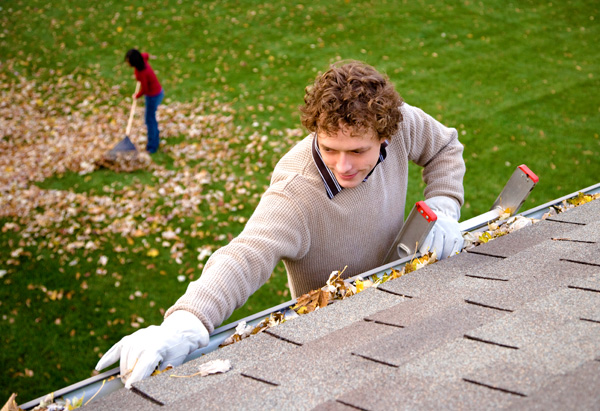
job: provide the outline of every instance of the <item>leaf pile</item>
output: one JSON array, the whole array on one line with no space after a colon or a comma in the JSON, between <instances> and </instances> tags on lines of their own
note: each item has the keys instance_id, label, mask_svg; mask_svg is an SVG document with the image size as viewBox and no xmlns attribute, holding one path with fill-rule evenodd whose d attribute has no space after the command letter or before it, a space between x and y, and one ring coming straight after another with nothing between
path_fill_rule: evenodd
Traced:
<instances>
[{"instance_id":1,"label":"leaf pile","mask_svg":"<svg viewBox=\"0 0 600 411\"><path fill-rule=\"evenodd\" d=\"M533 224L539 220L522 216L505 217L501 216L496 221L488 223L488 229L482 232L478 231L463 233L464 243L462 251L472 249L478 245L486 243L496 238L503 236L512 232Z\"/></svg>"},{"instance_id":2,"label":"leaf pile","mask_svg":"<svg viewBox=\"0 0 600 411\"><path fill-rule=\"evenodd\" d=\"M32 411L68 411L77 409L83 406L83 397L77 399L76 397L72 403L70 399L64 400L60 399L55 401L53 394L50 394L41 401L39 405L32 409ZM15 400L17 395L13 393L2 409L2 411L23 411L23 409L18 406Z\"/></svg>"},{"instance_id":3,"label":"leaf pile","mask_svg":"<svg viewBox=\"0 0 600 411\"><path fill-rule=\"evenodd\" d=\"M298 136L297 130L274 132L277 137L273 140L255 130L247 131L233 125L233 109L215 99L160 105L158 113L161 135L165 140L178 139L178 143L161 145L161 151L173 158L178 168L174 170L154 163L145 151L112 164L105 157L106 152L123 138L123 126L127 121L127 107L114 104L120 98L119 87L109 87L101 81L96 84L84 82L83 87L77 74L57 78L54 83L40 83L20 77L0 85L0 217L15 217L19 219L1 228L21 233L26 239L21 244L30 247L47 247L68 252L60 252L61 263L76 265L73 253L77 250L95 250L110 242L112 234L132 239L157 234L165 239L163 245L176 263L180 264L185 251L180 234L170 225L173 218L197 218L199 206L203 205L217 221L217 214L231 213L230 221L244 224L247 217L235 216L235 212L244 208L244 202L251 207L257 203L263 186L252 182L251 176L258 172L268 175L272 165L260 159L266 156L266 150L286 150ZM155 182L152 186L138 181L125 188L104 187L104 193L96 194L39 188L36 184L50 177L71 171L83 175L92 173L102 166L118 171L131 171L142 168L149 170ZM130 136L137 147L145 147L145 127L143 123L143 108L137 108L135 123L138 131ZM0 264L18 265L18 258L12 258ZM21 247L12 252L17 257L23 254ZM230 203L225 202L226 193L231 196ZM194 231L191 236L207 234ZM54 227L63 227L62 233Z\"/></svg>"},{"instance_id":4,"label":"leaf pile","mask_svg":"<svg viewBox=\"0 0 600 411\"><path fill-rule=\"evenodd\" d=\"M68 411L81 408L84 404L83 403L83 396L80 398L75 398L71 403L70 399L63 400L63 399L54 400L50 394L48 397L41 401L40 405L39 405L31 411Z\"/></svg>"},{"instance_id":5,"label":"leaf pile","mask_svg":"<svg viewBox=\"0 0 600 411\"><path fill-rule=\"evenodd\" d=\"M522 216L515 216L511 217L509 213L503 213L498 219L488 224L488 229L484 231L468 232L463 233L464 243L463 250L469 250L478 245L486 243L492 240L536 223L541 220ZM587 194L580 192L576 196L566 200L563 200L561 204L552 206L549 211L542 216L541 221L554 216L594 200L600 198L600 193L594 194Z\"/></svg>"},{"instance_id":6,"label":"leaf pile","mask_svg":"<svg viewBox=\"0 0 600 411\"><path fill-rule=\"evenodd\" d=\"M566 211L570 209L590 202L596 199L600 199L600 193L592 194L587 194L580 191L577 196L563 201L560 206L553 207L557 214Z\"/></svg>"},{"instance_id":7,"label":"leaf pile","mask_svg":"<svg viewBox=\"0 0 600 411\"><path fill-rule=\"evenodd\" d=\"M357 293L356 287L350 283L343 280L341 277L345 269L344 270L338 271L333 271L330 275L328 280L322 288L315 290L313 290L297 298L297 303L290 308L300 315L307 314L316 310L324 307L334 300L341 300L349 297Z\"/></svg>"},{"instance_id":8,"label":"leaf pile","mask_svg":"<svg viewBox=\"0 0 600 411\"><path fill-rule=\"evenodd\" d=\"M110 156L105 153L99 158L95 160L95 164L101 167L109 169L118 172L131 172L137 170L149 168L151 161L150 156L144 151L140 152L134 151L136 152L121 152L117 153L113 156Z\"/></svg>"}]
</instances>

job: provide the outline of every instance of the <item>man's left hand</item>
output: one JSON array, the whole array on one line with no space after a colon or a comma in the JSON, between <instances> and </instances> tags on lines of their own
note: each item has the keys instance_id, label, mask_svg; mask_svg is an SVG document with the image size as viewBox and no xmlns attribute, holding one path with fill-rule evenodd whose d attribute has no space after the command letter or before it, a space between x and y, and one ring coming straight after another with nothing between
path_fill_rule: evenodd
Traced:
<instances>
[{"instance_id":1,"label":"man's left hand","mask_svg":"<svg viewBox=\"0 0 600 411\"><path fill-rule=\"evenodd\" d=\"M426 200L425 203L437 214L437 221L419 249L422 254L432 251L435 251L438 259L444 259L452 255L459 253L462 249L464 241L460 229L458 222L460 215L460 207L456 201L448 197L438 196Z\"/></svg>"}]
</instances>

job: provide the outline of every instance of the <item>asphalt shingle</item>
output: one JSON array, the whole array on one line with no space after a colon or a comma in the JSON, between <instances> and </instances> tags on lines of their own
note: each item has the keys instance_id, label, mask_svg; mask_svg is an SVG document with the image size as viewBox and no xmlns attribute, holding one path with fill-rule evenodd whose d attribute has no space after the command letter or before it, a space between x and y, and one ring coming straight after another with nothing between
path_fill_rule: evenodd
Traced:
<instances>
[{"instance_id":1,"label":"asphalt shingle","mask_svg":"<svg viewBox=\"0 0 600 411\"><path fill-rule=\"evenodd\" d=\"M600 267L592 267L595 271L594 274L589 276L585 278L581 278L571 279L568 284L568 287L575 290L580 290L600 293ZM584 266L587 268L588 266Z\"/></svg>"},{"instance_id":2,"label":"asphalt shingle","mask_svg":"<svg viewBox=\"0 0 600 411\"><path fill-rule=\"evenodd\" d=\"M232 375L236 375L262 361L269 361L297 348L296 346L269 335L262 333L243 341L243 344L239 343L224 347L159 375L139 382L134 385L136 389L161 402L170 405L175 403L192 392L202 390L211 390L222 384L228 385ZM170 375L188 376L196 373L200 365L216 359L229 360L232 365L232 370L227 373L211 375L206 377L174 378Z\"/></svg>"},{"instance_id":3,"label":"asphalt shingle","mask_svg":"<svg viewBox=\"0 0 600 411\"><path fill-rule=\"evenodd\" d=\"M345 403L335 400L330 400L320 404L313 409L313 411L355 411L357 408L348 404L343 404Z\"/></svg>"},{"instance_id":4,"label":"asphalt shingle","mask_svg":"<svg viewBox=\"0 0 600 411\"><path fill-rule=\"evenodd\" d=\"M120 389L96 400L83 407L87 410L115 410L119 409L124 410L138 411L155 410L163 409L161 405L130 390L124 389Z\"/></svg>"},{"instance_id":5,"label":"asphalt shingle","mask_svg":"<svg viewBox=\"0 0 600 411\"><path fill-rule=\"evenodd\" d=\"M596 201L592 201L577 207L571 209L566 212L559 214L555 216L549 217L549 220L564 222L569 222L573 223L586 224L597 221L600 214L600 202Z\"/></svg>"},{"instance_id":6,"label":"asphalt shingle","mask_svg":"<svg viewBox=\"0 0 600 411\"><path fill-rule=\"evenodd\" d=\"M535 340L530 340L528 344L522 344L518 350L513 350L510 357L507 361L497 361L464 377L464 378L497 388L520 393L526 396L541 389L554 376L570 372L588 362L593 361L600 349L600 327L579 322L573 322L557 328L551 332L538 335Z\"/></svg>"},{"instance_id":7,"label":"asphalt shingle","mask_svg":"<svg viewBox=\"0 0 600 411\"><path fill-rule=\"evenodd\" d=\"M523 305L535 299L543 297L548 294L556 291L562 287L572 284L588 284L587 278L589 277L591 271L588 267L584 266L582 271L572 267L576 264L558 261L553 267L548 267L550 271L549 275L544 277L540 276L532 277L524 275L519 278L504 282L498 282L492 287L482 287L472 292L465 297L467 301L480 303L484 305L501 308L510 311L514 311Z\"/></svg>"},{"instance_id":8,"label":"asphalt shingle","mask_svg":"<svg viewBox=\"0 0 600 411\"><path fill-rule=\"evenodd\" d=\"M567 241L578 241L592 243L600 243L600 219L599 221L591 222L585 225L581 225L575 229L571 231L564 237L553 237L557 239L561 239Z\"/></svg>"},{"instance_id":9,"label":"asphalt shingle","mask_svg":"<svg viewBox=\"0 0 600 411\"><path fill-rule=\"evenodd\" d=\"M278 391L278 387L237 374L227 379L224 383L214 385L210 389L206 389L195 391L190 391L187 396L183 397L178 401L168 404L168 409L186 411L198 409L221 410L244 409L273 409L277 408L276 395Z\"/></svg>"},{"instance_id":10,"label":"asphalt shingle","mask_svg":"<svg viewBox=\"0 0 600 411\"><path fill-rule=\"evenodd\" d=\"M388 371L388 366L351 355L353 347L365 344L376 344L377 339L383 336L392 334L397 328L363 321L358 321L344 328L331 333L325 337L307 343L298 349L271 362L265 362L248 369L247 373L253 377L263 380L267 380L277 383L285 394L282 398L281 406L285 408L293 407L295 402L311 408L321 403L324 395L333 396L346 390L350 382L357 381L368 375L380 375Z\"/></svg>"},{"instance_id":11,"label":"asphalt shingle","mask_svg":"<svg viewBox=\"0 0 600 411\"><path fill-rule=\"evenodd\" d=\"M431 295L432 292L446 289L451 281L462 278L465 274L470 274L474 271L479 271L480 267L491 267L503 258L485 256L471 253L463 252L458 255L425 267L417 271L407 274L396 280L387 282L381 285L379 289L400 295L411 297L419 297L423 295Z\"/></svg>"},{"instance_id":12,"label":"asphalt shingle","mask_svg":"<svg viewBox=\"0 0 600 411\"><path fill-rule=\"evenodd\" d=\"M374 288L364 291L347 299L333 303L322 309L317 310L309 315L301 316L280 326L270 329L272 333L282 338L301 344L314 340L361 320L366 316L396 304L403 302L407 298L384 292Z\"/></svg>"},{"instance_id":13,"label":"asphalt shingle","mask_svg":"<svg viewBox=\"0 0 600 411\"><path fill-rule=\"evenodd\" d=\"M490 408L498 408L509 405L513 399L507 394L467 383L461 380L444 381L440 382L436 377L425 378L401 372L390 375L386 381L378 384L366 384L363 390L358 389L347 392L337 400L362 410L389 410L393 409L416 410L467 409L476 409L475 404L485 404Z\"/></svg>"},{"instance_id":14,"label":"asphalt shingle","mask_svg":"<svg viewBox=\"0 0 600 411\"><path fill-rule=\"evenodd\" d=\"M566 373L554 376L543 387L527 396L514 401L508 408L512 410L564 410L568 409L579 410L589 410L598 409L598 387L600 387L600 361L590 361L571 371Z\"/></svg>"},{"instance_id":15,"label":"asphalt shingle","mask_svg":"<svg viewBox=\"0 0 600 411\"><path fill-rule=\"evenodd\" d=\"M582 287L573 288L571 287L565 287L543 298L540 298L528 304L526 308L535 311L545 313L550 316L560 316L572 319L584 318L589 319L600 320L600 289L597 291L588 291L592 288L587 288L587 282L581 281ZM588 278L600 279L600 272Z\"/></svg>"},{"instance_id":16,"label":"asphalt shingle","mask_svg":"<svg viewBox=\"0 0 600 411\"><path fill-rule=\"evenodd\" d=\"M447 307L437 311L432 311L431 315L419 321L415 321L404 328L400 329L388 338L379 340L377 345L364 346L356 349L353 353L371 359L398 366L410 361L419 356L444 344L449 340L460 338L468 331L479 326L483 322L503 314L496 311L463 303L456 299L456 304L451 304ZM410 307L403 307L405 311L399 309L399 315L410 315Z\"/></svg>"},{"instance_id":17,"label":"asphalt shingle","mask_svg":"<svg viewBox=\"0 0 600 411\"><path fill-rule=\"evenodd\" d=\"M572 239L575 243L580 242L578 243L584 245L578 249L574 250L572 254L560 257L564 260L567 260L595 266L600 268L600 241L598 238L600 235L600 219L599 221L595 221L585 226L582 226L576 230L570 232L568 238Z\"/></svg>"},{"instance_id":18,"label":"asphalt shingle","mask_svg":"<svg viewBox=\"0 0 600 411\"><path fill-rule=\"evenodd\" d=\"M366 322L357 322L344 329L337 330L327 337L312 341L279 357L245 368L242 377L267 386L270 390L267 404L261 391L245 392L243 400L236 400L237 407L256 409L272 408L295 409L310 409L320 404L324 397L334 397L347 389L349 384L368 375L382 376L389 367L351 355L349 349L355 344L367 343L390 331L385 326ZM236 376L224 382L217 387L210 387L196 392L190 397L178 402L188 402L196 406L206 406L219 408L230 399L225 399L224 403L213 403L214 399L220 397L225 390L235 391L239 380Z\"/></svg>"},{"instance_id":19,"label":"asphalt shingle","mask_svg":"<svg viewBox=\"0 0 600 411\"><path fill-rule=\"evenodd\" d=\"M513 232L509 235L499 237L487 243L480 245L469 251L475 253L493 256L506 257L510 256L554 237L567 237L569 233L581 227L581 225L547 220L542 220L532 225Z\"/></svg>"}]
</instances>

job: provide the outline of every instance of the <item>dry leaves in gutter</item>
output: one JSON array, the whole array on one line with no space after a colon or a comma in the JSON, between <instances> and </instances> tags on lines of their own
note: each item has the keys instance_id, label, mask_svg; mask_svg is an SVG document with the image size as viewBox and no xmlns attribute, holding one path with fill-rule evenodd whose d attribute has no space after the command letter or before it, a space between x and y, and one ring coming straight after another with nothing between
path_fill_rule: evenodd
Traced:
<instances>
[{"instance_id":1,"label":"dry leaves in gutter","mask_svg":"<svg viewBox=\"0 0 600 411\"><path fill-rule=\"evenodd\" d=\"M235 333L228 337L219 347L224 347L240 341L248 337L259 333L301 315L308 314L326 306L337 300L342 300L352 296L372 287L376 287L390 280L398 278L405 274L412 272L437 261L436 253L429 253L419 258L416 258L407 263L401 270L392 269L381 277L374 276L370 279L355 278L353 283L341 277L345 270L331 272L327 282L322 288L311 291L297 298L296 304L284 312L276 312L261 321L258 325L254 327L242 321L237 325Z\"/></svg>"},{"instance_id":2,"label":"dry leaves in gutter","mask_svg":"<svg viewBox=\"0 0 600 411\"><path fill-rule=\"evenodd\" d=\"M256 326L248 325L245 321L241 321L236 327L235 333L230 336L221 343L219 347L224 347L240 341L245 338L262 332L269 328L273 327L282 323L291 318L289 314L287 316L281 312L270 313L270 316L264 319Z\"/></svg>"},{"instance_id":3,"label":"dry leaves in gutter","mask_svg":"<svg viewBox=\"0 0 600 411\"><path fill-rule=\"evenodd\" d=\"M482 232L467 232L463 233L464 243L463 250L468 250L478 245L486 243L492 240L536 223L540 220L523 216L516 216L510 217L509 213L504 213L495 221L488 224L488 229ZM586 194L581 192L576 196L563 201L559 205L551 206L549 211L542 216L541 220L543 220L594 200L600 198L600 193L594 194Z\"/></svg>"}]
</instances>

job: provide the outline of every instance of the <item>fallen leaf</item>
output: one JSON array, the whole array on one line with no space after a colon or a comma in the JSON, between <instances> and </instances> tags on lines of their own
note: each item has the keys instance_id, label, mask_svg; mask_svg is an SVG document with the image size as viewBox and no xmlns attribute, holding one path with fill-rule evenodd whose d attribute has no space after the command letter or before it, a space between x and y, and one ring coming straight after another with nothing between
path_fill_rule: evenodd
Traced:
<instances>
[{"instance_id":1,"label":"fallen leaf","mask_svg":"<svg viewBox=\"0 0 600 411\"><path fill-rule=\"evenodd\" d=\"M174 375L170 375L170 377L177 378L188 378L193 377L198 375L203 377L209 375L219 373L225 373L231 369L231 364L229 360L222 360L216 359L200 365L198 372L190 375L184 376Z\"/></svg>"},{"instance_id":2,"label":"fallen leaf","mask_svg":"<svg viewBox=\"0 0 600 411\"><path fill-rule=\"evenodd\" d=\"M249 325L244 321L240 321L236 327L235 332L221 343L220 347L222 347L233 344L233 343L238 342L252 334L253 327Z\"/></svg>"},{"instance_id":3,"label":"fallen leaf","mask_svg":"<svg viewBox=\"0 0 600 411\"><path fill-rule=\"evenodd\" d=\"M23 411L17 404L15 400L15 399L17 395L16 393L13 393L10 397L6 403L2 408L1 411Z\"/></svg>"}]
</instances>

